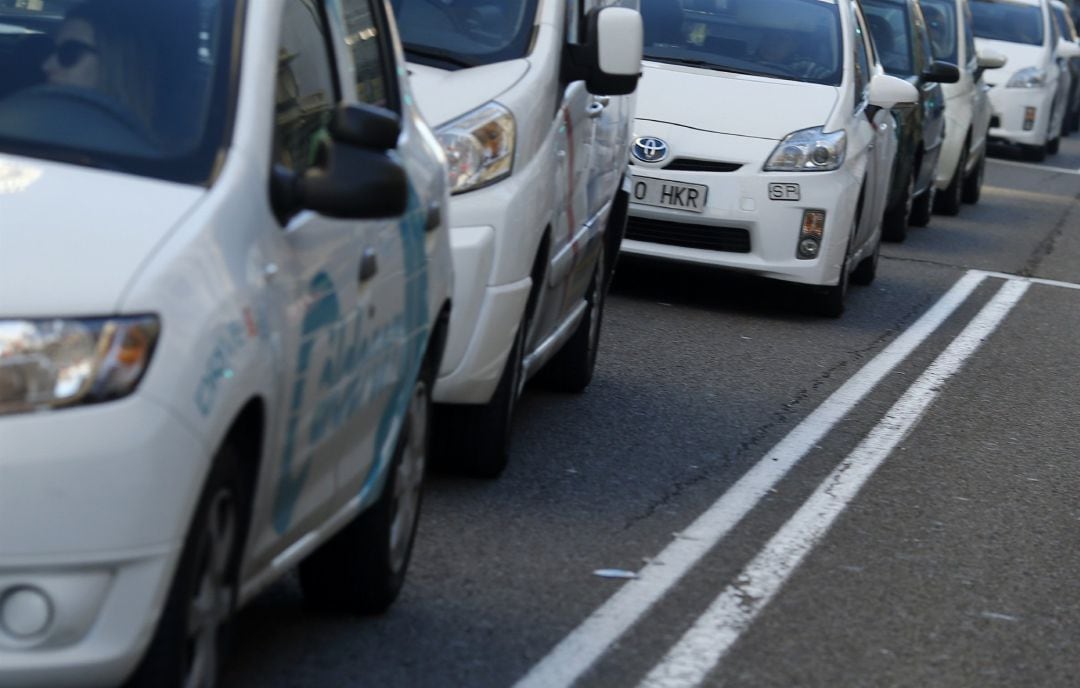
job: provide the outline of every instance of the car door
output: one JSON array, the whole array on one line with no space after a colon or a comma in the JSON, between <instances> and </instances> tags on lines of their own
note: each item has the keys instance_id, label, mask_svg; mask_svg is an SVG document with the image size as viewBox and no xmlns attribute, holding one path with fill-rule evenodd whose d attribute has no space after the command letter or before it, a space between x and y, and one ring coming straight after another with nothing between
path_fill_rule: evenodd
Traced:
<instances>
[{"instance_id":1,"label":"car door","mask_svg":"<svg viewBox=\"0 0 1080 688\"><path fill-rule=\"evenodd\" d=\"M964 62L961 80L972 89L972 129L969 153L969 159L973 161L985 150L987 134L992 113L989 97L990 88L982 77L982 72L978 65L978 56L974 41L973 18L968 0L961 0L960 16L962 20L962 46Z\"/></svg>"},{"instance_id":2,"label":"car door","mask_svg":"<svg viewBox=\"0 0 1080 688\"><path fill-rule=\"evenodd\" d=\"M919 3L912 3L910 10L913 38L912 47L915 69L915 84L921 91L920 97L923 109L923 133L924 159L923 169L918 171L917 191L932 185L945 133L945 98L944 91L940 83L925 80L920 76L934 61L928 28Z\"/></svg>"},{"instance_id":3,"label":"car door","mask_svg":"<svg viewBox=\"0 0 1080 688\"><path fill-rule=\"evenodd\" d=\"M273 303L278 305L279 342L286 368L278 396L277 423L271 430L272 447L267 468L272 471L272 495L259 495L253 523L255 566L262 564L331 515L338 500L337 471L344 454L353 446L354 419L348 396L348 371L371 331L365 315L370 306L370 293L358 287L365 250L371 242L369 227L363 222L334 219L306 210L285 219L275 231L276 263L269 272ZM329 123L341 96L322 0L285 0L279 38L273 148L274 176L300 175L320 164Z\"/></svg>"},{"instance_id":4,"label":"car door","mask_svg":"<svg viewBox=\"0 0 1080 688\"><path fill-rule=\"evenodd\" d=\"M875 74L882 71L879 65L876 71L871 38L860 7L857 3L852 3L851 43L853 54L848 58L852 60L854 76L853 82L855 107L852 117L850 150L853 156L865 157L864 192L861 215L852 246L857 247L870 238L880 219L886 199L891 158L882 161L882 153L889 150L879 120L888 113L869 106L869 82Z\"/></svg>"}]
</instances>

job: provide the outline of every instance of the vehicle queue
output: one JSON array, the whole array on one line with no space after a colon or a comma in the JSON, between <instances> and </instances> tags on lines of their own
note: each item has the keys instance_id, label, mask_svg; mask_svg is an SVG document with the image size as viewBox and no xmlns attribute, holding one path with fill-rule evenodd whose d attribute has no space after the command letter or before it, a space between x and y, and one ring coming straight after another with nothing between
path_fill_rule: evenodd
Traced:
<instances>
[{"instance_id":1,"label":"vehicle queue","mask_svg":"<svg viewBox=\"0 0 1080 688\"><path fill-rule=\"evenodd\" d=\"M1035 160L1050 155L1077 124L1076 29L1059 0L538 0L262 0L202 0L0 0L0 346L0 686L212 686L218 680L233 613L285 573L296 568L305 597L316 606L359 614L389 608L404 582L419 518L423 478L430 464L492 478L508 464L516 402L529 378L569 393L586 389L597 361L605 298L619 252L680 263L709 265L806 285L823 315L841 315L849 285L874 281L882 242L978 201L989 142L1015 145Z\"/></svg>"}]
</instances>

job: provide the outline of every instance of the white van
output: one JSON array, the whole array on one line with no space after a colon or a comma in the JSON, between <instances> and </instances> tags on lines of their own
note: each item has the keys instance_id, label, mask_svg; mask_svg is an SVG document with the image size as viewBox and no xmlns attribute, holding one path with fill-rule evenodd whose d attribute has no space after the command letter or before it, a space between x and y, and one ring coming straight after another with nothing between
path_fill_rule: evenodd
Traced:
<instances>
[{"instance_id":1,"label":"white van","mask_svg":"<svg viewBox=\"0 0 1080 688\"><path fill-rule=\"evenodd\" d=\"M1008 68L986 74L986 80L992 87L990 98L993 110L989 134L991 141L1019 145L1029 158L1038 161L1058 151L1068 105L1067 60L1080 56L1080 46L1063 39L1051 15L1048 0L971 0L977 49L998 51L1008 59Z\"/></svg>"},{"instance_id":2,"label":"white van","mask_svg":"<svg viewBox=\"0 0 1080 688\"><path fill-rule=\"evenodd\" d=\"M495 476L506 466L513 411L524 382L542 369L554 387L577 392L588 386L595 365L606 286L623 230L628 195L625 172L633 103L629 97L639 77L642 27L634 2L587 0L392 0L420 108L447 152L452 190L450 229L456 280L448 345L436 387L435 444L444 463L474 475Z\"/></svg>"},{"instance_id":3,"label":"white van","mask_svg":"<svg viewBox=\"0 0 1080 688\"><path fill-rule=\"evenodd\" d=\"M213 686L233 611L298 563L303 591L316 603L357 612L380 611L392 602L402 584L415 531L426 456L428 407L448 320L451 266L443 209L448 200L444 157L412 103L391 21L379 0L201 0L52 0L0 10L0 400L0 686Z\"/></svg>"}]
</instances>

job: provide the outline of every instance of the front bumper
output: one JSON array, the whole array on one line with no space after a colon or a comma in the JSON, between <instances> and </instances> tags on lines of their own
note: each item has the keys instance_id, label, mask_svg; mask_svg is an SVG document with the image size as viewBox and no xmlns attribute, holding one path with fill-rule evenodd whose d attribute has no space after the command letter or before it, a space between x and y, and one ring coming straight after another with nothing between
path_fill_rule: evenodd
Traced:
<instances>
[{"instance_id":1,"label":"front bumper","mask_svg":"<svg viewBox=\"0 0 1080 688\"><path fill-rule=\"evenodd\" d=\"M708 195L704 212L696 213L669 208L637 204L631 199L630 218L622 248L624 253L676 261L718 266L770 278L812 285L837 285L853 225L859 180L843 168L832 172L788 173L761 173L755 165L745 165L737 172L677 172L633 166L632 174L663 180L708 186ZM826 215L824 236L818 256L812 259L798 259L797 250L805 210L824 210ZM740 251L693 247L680 243L680 232L709 240L713 230L738 238L745 243ZM769 184L799 184L800 197L798 201L771 200L769 193Z\"/></svg>"},{"instance_id":2,"label":"front bumper","mask_svg":"<svg viewBox=\"0 0 1080 688\"><path fill-rule=\"evenodd\" d=\"M0 603L0 685L20 688L117 685L133 669L153 634L209 460L205 447L171 412L146 399L132 397L121 401L89 407L0 418ZM6 606L15 593L27 598L26 590L44 612ZM12 633L11 618L17 619L22 633Z\"/></svg>"},{"instance_id":3,"label":"front bumper","mask_svg":"<svg viewBox=\"0 0 1080 688\"><path fill-rule=\"evenodd\" d=\"M992 88L989 95L994 119L988 133L990 140L1022 145L1042 146L1047 143L1052 113L1053 93L1049 88L1008 88L999 85ZM1035 107L1035 117L1030 126L1025 128L1025 113L1028 107Z\"/></svg>"}]
</instances>

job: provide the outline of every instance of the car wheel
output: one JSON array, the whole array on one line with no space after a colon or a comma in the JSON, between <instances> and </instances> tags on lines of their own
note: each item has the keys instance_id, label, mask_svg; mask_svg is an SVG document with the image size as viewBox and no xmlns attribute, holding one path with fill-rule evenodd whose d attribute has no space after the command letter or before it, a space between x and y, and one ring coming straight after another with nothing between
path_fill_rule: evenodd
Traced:
<instances>
[{"instance_id":1,"label":"car wheel","mask_svg":"<svg viewBox=\"0 0 1080 688\"><path fill-rule=\"evenodd\" d=\"M818 287L818 291L815 306L818 314L826 317L837 318L843 314L849 285L849 256L845 256L840 272L838 285Z\"/></svg>"},{"instance_id":2,"label":"car wheel","mask_svg":"<svg viewBox=\"0 0 1080 688\"><path fill-rule=\"evenodd\" d=\"M886 210L883 220L882 231L882 238L887 241L896 242L902 242L906 239L908 226L913 204L915 179L913 171L909 177L904 197L895 203L893 207Z\"/></svg>"},{"instance_id":3,"label":"car wheel","mask_svg":"<svg viewBox=\"0 0 1080 688\"><path fill-rule=\"evenodd\" d=\"M592 380L598 351L605 299L604 276L606 272L606 253L602 243L586 297L586 310L574 333L561 349L544 367L541 381L547 386L557 391L576 393L583 392Z\"/></svg>"},{"instance_id":4,"label":"car wheel","mask_svg":"<svg viewBox=\"0 0 1080 688\"><path fill-rule=\"evenodd\" d=\"M985 149L980 155L980 157L975 167L970 173L965 176L963 186L962 199L964 203L973 204L977 204L981 196L981 189L985 175L986 159Z\"/></svg>"},{"instance_id":5,"label":"car wheel","mask_svg":"<svg viewBox=\"0 0 1080 688\"><path fill-rule=\"evenodd\" d=\"M1033 162L1042 162L1046 159L1048 151L1048 147L1045 143L1044 145L1028 145L1022 146L1022 153L1027 160Z\"/></svg>"},{"instance_id":6,"label":"car wheel","mask_svg":"<svg viewBox=\"0 0 1080 688\"><path fill-rule=\"evenodd\" d=\"M235 608L240 554L247 514L245 494L236 455L225 446L217 455L199 501L161 617L149 647L134 674L125 685L129 688L212 688L217 685L230 634L229 620Z\"/></svg>"},{"instance_id":7,"label":"car wheel","mask_svg":"<svg viewBox=\"0 0 1080 688\"><path fill-rule=\"evenodd\" d=\"M959 214L963 201L963 189L968 158L968 142L964 141L957 167L947 188L936 195L934 207L935 211L945 215L953 216Z\"/></svg>"},{"instance_id":8,"label":"car wheel","mask_svg":"<svg viewBox=\"0 0 1080 688\"><path fill-rule=\"evenodd\" d=\"M457 404L437 405L433 417L433 460L439 467L473 477L494 478L501 474L508 463L513 415L524 383L522 370L525 335L528 325L527 317L520 323L497 386L490 401L484 404Z\"/></svg>"},{"instance_id":9,"label":"car wheel","mask_svg":"<svg viewBox=\"0 0 1080 688\"><path fill-rule=\"evenodd\" d=\"M1050 155L1055 155L1059 153L1060 147L1060 135L1051 140L1046 144L1046 153Z\"/></svg>"},{"instance_id":10,"label":"car wheel","mask_svg":"<svg viewBox=\"0 0 1080 688\"><path fill-rule=\"evenodd\" d=\"M916 196L912 204L911 212L909 218L909 225L917 227L924 227L930 222L936 194L936 189L931 181L930 186L922 193Z\"/></svg>"},{"instance_id":11,"label":"car wheel","mask_svg":"<svg viewBox=\"0 0 1080 688\"><path fill-rule=\"evenodd\" d=\"M878 240L871 255L862 259L851 273L850 279L852 283L863 286L869 285L876 279L876 273L880 255L880 242Z\"/></svg>"},{"instance_id":12,"label":"car wheel","mask_svg":"<svg viewBox=\"0 0 1080 688\"><path fill-rule=\"evenodd\" d=\"M361 614L377 614L386 611L397 597L403 585L416 534L429 448L430 385L422 377L414 384L382 492L375 504L355 517L352 521L300 564L299 577L305 599L315 607Z\"/></svg>"}]
</instances>

